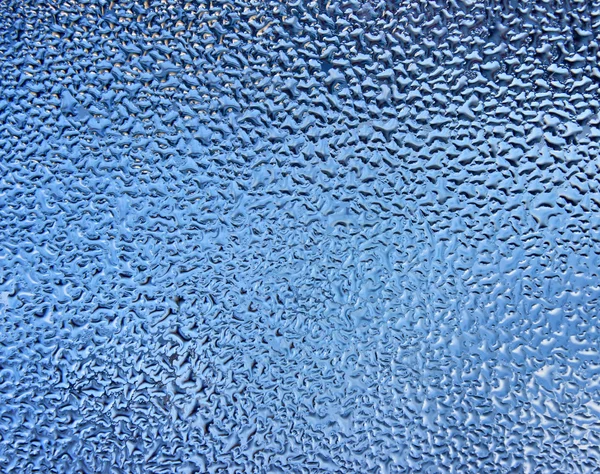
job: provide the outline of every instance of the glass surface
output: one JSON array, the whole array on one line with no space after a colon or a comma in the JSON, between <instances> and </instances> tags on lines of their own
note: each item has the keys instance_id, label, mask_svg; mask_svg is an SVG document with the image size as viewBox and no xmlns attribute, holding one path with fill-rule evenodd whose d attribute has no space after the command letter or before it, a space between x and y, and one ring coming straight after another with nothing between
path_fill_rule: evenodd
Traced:
<instances>
[{"instance_id":1,"label":"glass surface","mask_svg":"<svg viewBox=\"0 0 600 474\"><path fill-rule=\"evenodd\" d=\"M600 300L599 61L600 7L597 1L193 1L0 1L0 473L575 473L600 472Z\"/></svg>"}]
</instances>

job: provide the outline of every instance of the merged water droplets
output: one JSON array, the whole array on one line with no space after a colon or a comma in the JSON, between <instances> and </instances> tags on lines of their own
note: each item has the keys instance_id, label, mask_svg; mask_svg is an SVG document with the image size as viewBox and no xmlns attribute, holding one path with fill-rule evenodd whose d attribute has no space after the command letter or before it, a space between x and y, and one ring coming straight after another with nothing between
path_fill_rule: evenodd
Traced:
<instances>
[{"instance_id":1,"label":"merged water droplets","mask_svg":"<svg viewBox=\"0 0 600 474\"><path fill-rule=\"evenodd\" d=\"M38 2L29 0L2 4L0 18L0 466L1 472L231 472L329 472L350 473L443 472L593 472L600 463L600 360L598 349L600 184L598 180L600 9L592 2L343 1L315 2Z\"/></svg>"}]
</instances>

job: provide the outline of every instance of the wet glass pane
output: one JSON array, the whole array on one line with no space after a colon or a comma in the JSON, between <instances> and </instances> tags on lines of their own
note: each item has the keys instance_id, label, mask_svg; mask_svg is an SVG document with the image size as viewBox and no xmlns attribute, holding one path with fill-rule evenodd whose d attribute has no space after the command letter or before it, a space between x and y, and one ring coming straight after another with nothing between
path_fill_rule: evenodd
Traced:
<instances>
[{"instance_id":1,"label":"wet glass pane","mask_svg":"<svg viewBox=\"0 0 600 474\"><path fill-rule=\"evenodd\" d=\"M583 0L239 1L235 0L59 1L0 1L0 473L588 473L600 467L600 196L599 166L600 4Z\"/></svg>"}]
</instances>

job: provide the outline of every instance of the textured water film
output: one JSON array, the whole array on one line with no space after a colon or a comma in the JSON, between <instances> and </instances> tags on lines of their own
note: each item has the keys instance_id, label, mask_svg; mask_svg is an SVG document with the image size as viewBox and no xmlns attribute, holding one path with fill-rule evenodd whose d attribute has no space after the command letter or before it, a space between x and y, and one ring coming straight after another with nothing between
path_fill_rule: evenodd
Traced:
<instances>
[{"instance_id":1,"label":"textured water film","mask_svg":"<svg viewBox=\"0 0 600 474\"><path fill-rule=\"evenodd\" d=\"M600 299L599 63L600 4L595 1L432 1L104 1L0 1L0 473L600 473Z\"/></svg>"}]
</instances>

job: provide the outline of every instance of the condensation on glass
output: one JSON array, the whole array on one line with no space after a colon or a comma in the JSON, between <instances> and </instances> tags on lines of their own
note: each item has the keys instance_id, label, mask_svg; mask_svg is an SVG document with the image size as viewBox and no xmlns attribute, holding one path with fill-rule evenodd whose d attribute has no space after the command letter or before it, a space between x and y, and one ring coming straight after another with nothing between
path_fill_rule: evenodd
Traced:
<instances>
[{"instance_id":1,"label":"condensation on glass","mask_svg":"<svg viewBox=\"0 0 600 474\"><path fill-rule=\"evenodd\" d=\"M600 327L599 53L600 7L596 1L197 1L3 1L0 6L0 472L19 473L596 473L600 462Z\"/></svg>"}]
</instances>

